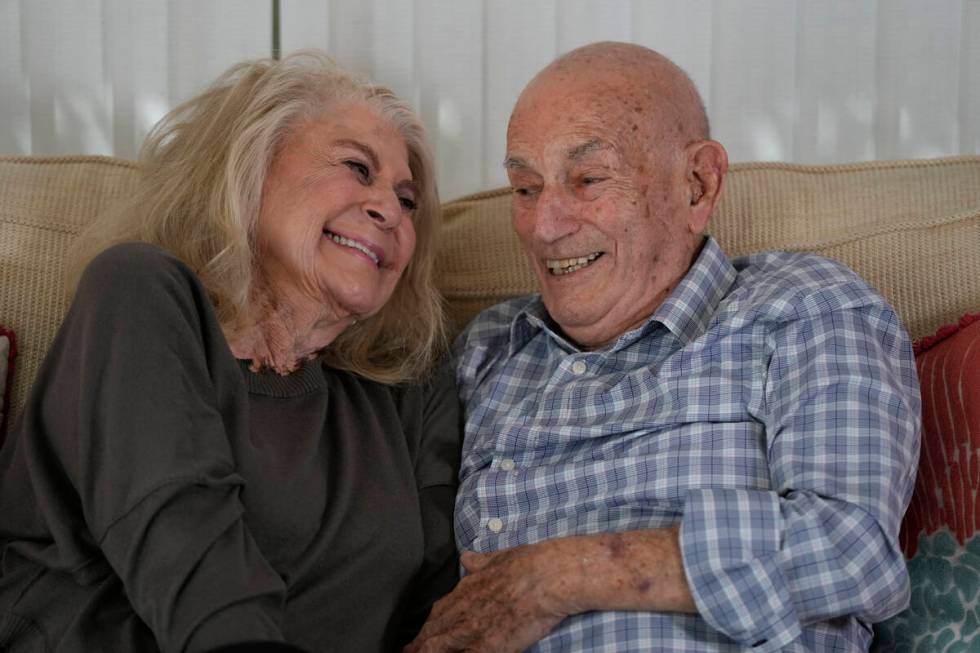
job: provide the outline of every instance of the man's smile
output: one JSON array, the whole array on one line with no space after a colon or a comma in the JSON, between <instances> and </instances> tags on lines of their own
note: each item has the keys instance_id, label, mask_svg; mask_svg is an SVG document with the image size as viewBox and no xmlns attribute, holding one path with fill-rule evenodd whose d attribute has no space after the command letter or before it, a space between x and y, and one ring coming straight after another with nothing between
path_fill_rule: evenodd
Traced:
<instances>
[{"instance_id":1,"label":"man's smile","mask_svg":"<svg viewBox=\"0 0 980 653\"><path fill-rule=\"evenodd\" d=\"M572 273L588 266L603 255L603 252L596 252L580 257L556 259L546 259L545 264L551 274L555 276L559 276Z\"/></svg>"}]
</instances>

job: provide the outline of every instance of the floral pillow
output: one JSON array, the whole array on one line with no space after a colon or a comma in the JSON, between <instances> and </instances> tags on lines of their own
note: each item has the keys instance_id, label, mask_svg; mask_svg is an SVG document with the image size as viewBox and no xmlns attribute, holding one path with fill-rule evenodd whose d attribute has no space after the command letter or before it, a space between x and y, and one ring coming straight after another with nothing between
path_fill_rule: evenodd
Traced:
<instances>
[{"instance_id":1,"label":"floral pillow","mask_svg":"<svg viewBox=\"0 0 980 653\"><path fill-rule=\"evenodd\" d=\"M13 362L16 351L16 342L13 332L0 324L0 446L3 442L6 430L6 424L10 403L11 381L13 373Z\"/></svg>"},{"instance_id":2,"label":"floral pillow","mask_svg":"<svg viewBox=\"0 0 980 653\"><path fill-rule=\"evenodd\" d=\"M922 445L915 491L902 525L901 544L906 556L912 585L911 608L876 627L873 651L933 651L946 653L980 651L980 481L980 314L964 316L958 324L943 327L937 334L914 343L923 403Z\"/></svg>"}]
</instances>

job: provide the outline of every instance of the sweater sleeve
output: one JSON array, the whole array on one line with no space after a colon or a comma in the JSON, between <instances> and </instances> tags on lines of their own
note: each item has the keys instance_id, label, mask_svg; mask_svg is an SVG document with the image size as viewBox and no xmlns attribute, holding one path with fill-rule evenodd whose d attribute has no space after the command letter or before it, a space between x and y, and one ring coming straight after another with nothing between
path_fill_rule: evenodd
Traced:
<instances>
[{"instance_id":1,"label":"sweater sleeve","mask_svg":"<svg viewBox=\"0 0 980 653\"><path fill-rule=\"evenodd\" d=\"M280 623L284 591L283 582L262 556L243 523L239 496L245 482L236 472L230 438L248 430L247 395L233 374L240 374L197 277L174 258L150 245L127 244L109 249L92 262L81 279L74 301L40 373L25 414L38 503L66 565L84 582L84 568L109 565L118 576L135 611L151 629L163 651L199 650L243 640L281 640Z\"/></svg>"},{"instance_id":2,"label":"sweater sleeve","mask_svg":"<svg viewBox=\"0 0 980 653\"><path fill-rule=\"evenodd\" d=\"M450 366L441 365L427 384L423 393L421 441L416 466L416 473L424 537L424 556L422 566L415 578L401 636L405 643L414 638L428 614L433 603L452 589L459 578L458 557L453 534L453 515L460 458L460 440L461 428L457 393Z\"/></svg>"}]
</instances>

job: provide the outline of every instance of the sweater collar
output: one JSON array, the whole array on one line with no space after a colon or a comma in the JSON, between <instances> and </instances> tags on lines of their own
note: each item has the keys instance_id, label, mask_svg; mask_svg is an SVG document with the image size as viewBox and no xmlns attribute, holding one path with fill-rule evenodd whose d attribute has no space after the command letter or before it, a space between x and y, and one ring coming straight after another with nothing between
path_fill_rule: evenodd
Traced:
<instances>
[{"instance_id":1,"label":"sweater collar","mask_svg":"<svg viewBox=\"0 0 980 653\"><path fill-rule=\"evenodd\" d=\"M249 393L275 397L291 397L304 395L327 387L322 372L323 360L319 358L304 361L299 369L287 375L282 375L267 369L257 373L249 369L250 361L238 360Z\"/></svg>"}]
</instances>

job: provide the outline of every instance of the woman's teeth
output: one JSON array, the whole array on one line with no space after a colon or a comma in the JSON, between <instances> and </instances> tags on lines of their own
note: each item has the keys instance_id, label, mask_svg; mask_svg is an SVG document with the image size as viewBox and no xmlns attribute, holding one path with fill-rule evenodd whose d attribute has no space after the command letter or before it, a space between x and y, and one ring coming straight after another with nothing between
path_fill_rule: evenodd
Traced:
<instances>
[{"instance_id":1,"label":"woman's teeth","mask_svg":"<svg viewBox=\"0 0 980 653\"><path fill-rule=\"evenodd\" d=\"M361 243L328 231L323 232L335 243L355 249L364 253L377 265L379 263L379 259L377 255Z\"/></svg>"},{"instance_id":2,"label":"woman's teeth","mask_svg":"<svg viewBox=\"0 0 980 653\"><path fill-rule=\"evenodd\" d=\"M589 265L601 255L601 252L596 252L584 257L561 259L546 259L546 265L552 274L560 276L574 272Z\"/></svg>"}]
</instances>

